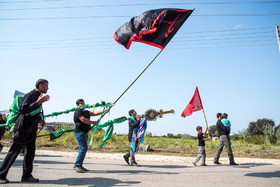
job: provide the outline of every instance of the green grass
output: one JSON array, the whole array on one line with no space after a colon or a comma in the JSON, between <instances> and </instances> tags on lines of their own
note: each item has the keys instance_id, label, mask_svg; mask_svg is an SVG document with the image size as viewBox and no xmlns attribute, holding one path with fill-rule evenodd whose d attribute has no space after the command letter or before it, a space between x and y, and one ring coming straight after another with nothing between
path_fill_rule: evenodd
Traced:
<instances>
[{"instance_id":1,"label":"green grass","mask_svg":"<svg viewBox=\"0 0 280 187\"><path fill-rule=\"evenodd\" d=\"M160 153L155 152L150 154L170 154L173 150L172 154L186 156L195 156L198 152L197 140L193 139L172 138L164 137L145 137L144 145L150 144L151 149L156 150L161 150ZM254 144L251 139L249 142L243 139L241 140L232 140L232 149L235 157L245 157L268 158L276 158L280 159L280 144L270 144L260 143L260 136ZM96 133L93 140L93 145L89 146L89 150L100 152L127 152L130 147L129 143L127 139L127 135L117 135L113 134L110 140L105 143L102 149L98 148L103 139L104 133L102 133ZM38 147L43 148L53 149L60 150L74 150L78 149L77 143L74 137L74 132L64 133L60 138L50 141L48 136L42 137L37 138L36 143ZM206 149L208 157L213 157L219 145L219 141L206 141ZM7 132L2 140L6 142L11 142L11 141ZM226 150L225 152L224 150L221 156L227 156ZM41 131L40 134L47 134L47 131ZM89 134L89 142L91 137L92 133L91 131Z\"/></svg>"}]
</instances>

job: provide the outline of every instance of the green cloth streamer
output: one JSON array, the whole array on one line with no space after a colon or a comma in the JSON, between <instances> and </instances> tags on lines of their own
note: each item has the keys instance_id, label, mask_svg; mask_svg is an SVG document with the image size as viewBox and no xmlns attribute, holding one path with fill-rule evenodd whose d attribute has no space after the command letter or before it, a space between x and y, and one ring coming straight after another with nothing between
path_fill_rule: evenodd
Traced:
<instances>
[{"instance_id":1,"label":"green cloth streamer","mask_svg":"<svg viewBox=\"0 0 280 187\"><path fill-rule=\"evenodd\" d=\"M74 131L75 128L71 128L67 129L62 129L58 131L56 131L52 133L51 132L49 136L51 141L52 140L53 140L60 137L61 136L66 132L70 132Z\"/></svg>"},{"instance_id":2,"label":"green cloth streamer","mask_svg":"<svg viewBox=\"0 0 280 187\"><path fill-rule=\"evenodd\" d=\"M116 123L121 123L129 119L129 118L126 117L125 116L118 118L117 118L113 120L110 120L102 124L99 124L97 128L97 126L93 127L93 130L96 130L104 128L108 126L109 126L106 131L102 141L99 147L102 148L102 147L106 141L110 139L112 135L114 127L113 124ZM61 136L66 132L73 132L75 128L70 128L66 129L63 129L50 133L50 140L53 140L60 137ZM92 138L93 140L93 135ZM92 140L91 141L92 143Z\"/></svg>"},{"instance_id":3,"label":"green cloth streamer","mask_svg":"<svg viewBox=\"0 0 280 187\"><path fill-rule=\"evenodd\" d=\"M0 125L0 127L5 127L6 129L10 129L8 128L15 125L15 121L19 114L20 105L21 99L22 101L23 96L16 96L14 99L14 100L10 108L9 109L10 114L8 116L6 124L4 124ZM42 105L39 105L41 106L37 109L25 115L28 116L33 116L39 113L42 109Z\"/></svg>"},{"instance_id":4,"label":"green cloth streamer","mask_svg":"<svg viewBox=\"0 0 280 187\"><path fill-rule=\"evenodd\" d=\"M103 144L104 146L105 141L109 140L111 138L113 131L114 127L113 124L110 124L106 131L105 136L104 134L103 140L100 145L99 147L102 148Z\"/></svg>"},{"instance_id":5,"label":"green cloth streamer","mask_svg":"<svg viewBox=\"0 0 280 187\"><path fill-rule=\"evenodd\" d=\"M102 106L106 108L110 107L113 105L110 103L105 103L105 105L99 104L101 103L97 103L93 105L85 104L84 106L80 107L76 107L63 111L58 112L54 112L50 114L44 115L45 119L47 117L52 117L57 116L63 114L68 114L69 112L73 112L77 110L78 109L84 109L89 108L98 107Z\"/></svg>"},{"instance_id":6,"label":"green cloth streamer","mask_svg":"<svg viewBox=\"0 0 280 187\"><path fill-rule=\"evenodd\" d=\"M113 124L116 123L121 123L127 120L129 118L127 118L125 116L109 121L108 122L109 126L106 131L105 136L104 134L103 140L100 145L99 147L102 148L103 144L104 146L105 141L109 140L111 138L113 131L114 127Z\"/></svg>"},{"instance_id":7,"label":"green cloth streamer","mask_svg":"<svg viewBox=\"0 0 280 187\"><path fill-rule=\"evenodd\" d=\"M94 135L97 130L98 128L99 130L99 124L103 116L103 115L105 108L104 106L103 109L103 110L97 123L97 125L96 125L93 133L91 139L89 143L89 145L92 145Z\"/></svg>"}]
</instances>

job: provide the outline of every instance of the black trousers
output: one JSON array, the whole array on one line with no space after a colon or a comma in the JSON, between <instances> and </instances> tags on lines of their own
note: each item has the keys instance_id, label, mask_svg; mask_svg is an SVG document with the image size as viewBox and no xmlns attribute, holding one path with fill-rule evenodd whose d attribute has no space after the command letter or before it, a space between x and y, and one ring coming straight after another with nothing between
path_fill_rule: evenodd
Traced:
<instances>
[{"instance_id":1,"label":"black trousers","mask_svg":"<svg viewBox=\"0 0 280 187\"><path fill-rule=\"evenodd\" d=\"M0 127L0 140L1 140L5 133L5 127ZM0 153L2 150L3 146L0 142Z\"/></svg>"},{"instance_id":2,"label":"black trousers","mask_svg":"<svg viewBox=\"0 0 280 187\"><path fill-rule=\"evenodd\" d=\"M14 133L13 143L8 152L4 160L1 165L0 170L0 178L2 179L6 178L6 177L11 166L12 166L16 159L18 155L21 151L24 146L25 150L23 164L23 171L22 178L26 178L32 176L33 166L33 162L35 155L36 132L28 135L25 133L18 131Z\"/></svg>"},{"instance_id":3,"label":"black trousers","mask_svg":"<svg viewBox=\"0 0 280 187\"><path fill-rule=\"evenodd\" d=\"M0 141L5 133L5 127L0 127Z\"/></svg>"}]
</instances>

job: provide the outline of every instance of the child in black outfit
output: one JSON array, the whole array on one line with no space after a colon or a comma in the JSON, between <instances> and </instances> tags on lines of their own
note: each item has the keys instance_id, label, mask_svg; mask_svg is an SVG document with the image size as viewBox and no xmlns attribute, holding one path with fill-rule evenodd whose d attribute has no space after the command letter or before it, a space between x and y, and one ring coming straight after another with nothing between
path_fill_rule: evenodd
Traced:
<instances>
[{"instance_id":1,"label":"child in black outfit","mask_svg":"<svg viewBox=\"0 0 280 187\"><path fill-rule=\"evenodd\" d=\"M198 143L199 153L198 155L193 162L192 162L195 167L197 163L202 157L202 162L201 166L208 166L205 163L206 158L205 141L212 139L210 138L212 137L207 138L203 138L203 135L207 132L208 128L207 126L205 132L202 133L202 128L201 126L197 126L196 129L198 133Z\"/></svg>"}]
</instances>

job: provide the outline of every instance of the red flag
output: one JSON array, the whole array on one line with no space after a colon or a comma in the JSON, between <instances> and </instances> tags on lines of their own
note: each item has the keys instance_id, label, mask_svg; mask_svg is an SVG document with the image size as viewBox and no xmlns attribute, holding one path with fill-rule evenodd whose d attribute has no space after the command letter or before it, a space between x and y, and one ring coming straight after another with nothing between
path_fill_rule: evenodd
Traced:
<instances>
[{"instance_id":1,"label":"red flag","mask_svg":"<svg viewBox=\"0 0 280 187\"><path fill-rule=\"evenodd\" d=\"M197 86L194 94L191 100L187 106L184 110L181 115L181 117L185 117L191 115L193 112L203 109L203 108L201 100Z\"/></svg>"}]
</instances>

